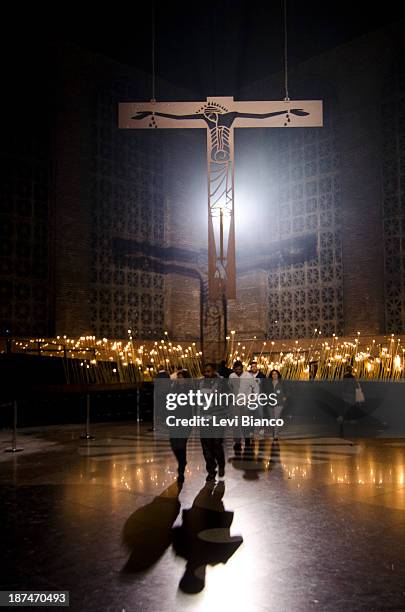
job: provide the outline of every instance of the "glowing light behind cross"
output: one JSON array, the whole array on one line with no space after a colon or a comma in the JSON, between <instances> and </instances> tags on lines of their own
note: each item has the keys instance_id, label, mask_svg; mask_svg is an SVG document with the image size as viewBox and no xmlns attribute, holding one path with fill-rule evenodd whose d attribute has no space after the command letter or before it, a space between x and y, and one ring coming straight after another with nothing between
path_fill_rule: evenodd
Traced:
<instances>
[{"instance_id":1,"label":"glowing light behind cross","mask_svg":"<svg viewBox=\"0 0 405 612\"><path fill-rule=\"evenodd\" d=\"M212 302L221 298L235 299L236 295L235 242L234 194L234 128L245 127L305 127L322 126L322 101L295 101L239 102L230 97L207 98L207 102L121 103L119 107L119 127L132 129L175 128L203 128L207 130L208 210L208 269L209 295Z\"/></svg>"}]
</instances>

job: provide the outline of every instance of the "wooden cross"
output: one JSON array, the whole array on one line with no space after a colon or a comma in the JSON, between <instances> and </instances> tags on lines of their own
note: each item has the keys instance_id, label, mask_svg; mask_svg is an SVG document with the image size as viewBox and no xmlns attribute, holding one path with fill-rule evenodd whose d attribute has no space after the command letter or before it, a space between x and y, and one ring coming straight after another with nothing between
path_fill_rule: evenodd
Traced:
<instances>
[{"instance_id":1,"label":"wooden cross","mask_svg":"<svg viewBox=\"0 0 405 612\"><path fill-rule=\"evenodd\" d=\"M212 301L236 298L235 233L234 210L234 128L276 127L309 127L322 126L322 101L234 101L233 97L209 97L206 102L169 102L119 103L119 127L133 129L176 128L202 128L207 130L208 212L208 275L209 297Z\"/></svg>"}]
</instances>

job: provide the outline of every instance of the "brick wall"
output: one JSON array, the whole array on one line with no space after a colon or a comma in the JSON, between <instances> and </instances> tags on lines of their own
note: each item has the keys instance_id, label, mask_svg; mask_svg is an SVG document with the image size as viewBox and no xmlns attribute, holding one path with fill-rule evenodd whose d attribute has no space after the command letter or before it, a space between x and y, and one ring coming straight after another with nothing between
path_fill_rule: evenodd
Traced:
<instances>
[{"instance_id":1,"label":"brick wall","mask_svg":"<svg viewBox=\"0 0 405 612\"><path fill-rule=\"evenodd\" d=\"M228 333L233 330L238 331L238 336L251 338L255 335L258 339L265 338L268 327L268 284L267 273L263 271L255 271L248 274L237 276L237 300L228 302Z\"/></svg>"}]
</instances>

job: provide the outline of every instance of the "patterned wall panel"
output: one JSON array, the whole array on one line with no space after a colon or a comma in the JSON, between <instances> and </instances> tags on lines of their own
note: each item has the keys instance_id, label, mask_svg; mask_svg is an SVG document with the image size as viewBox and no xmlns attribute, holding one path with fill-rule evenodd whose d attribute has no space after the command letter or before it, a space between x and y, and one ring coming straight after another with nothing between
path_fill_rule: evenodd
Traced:
<instances>
[{"instance_id":1,"label":"patterned wall panel","mask_svg":"<svg viewBox=\"0 0 405 612\"><path fill-rule=\"evenodd\" d=\"M133 335L142 338L161 337L164 323L164 284L163 275L133 268L130 258L114 250L114 240L119 239L156 244L164 244L164 215L162 158L159 154L159 135L151 132L141 134L135 130L117 130L117 103L137 98L125 85L116 84L112 91L100 92L97 102L97 110L93 138L95 145L92 172L92 234L91 293L92 327L94 335L120 338L127 337L128 329L133 330Z\"/></svg>"},{"instance_id":2,"label":"patterned wall panel","mask_svg":"<svg viewBox=\"0 0 405 612\"><path fill-rule=\"evenodd\" d=\"M278 186L275 190L271 205L273 236L280 239L303 235L316 231L318 239L318 255L316 259L273 270L269 275L269 338L299 338L312 336L316 327L325 337L343 332L342 258L339 165L339 159L333 127L307 129L273 130L271 152L276 169L272 177Z\"/></svg>"},{"instance_id":3,"label":"patterned wall panel","mask_svg":"<svg viewBox=\"0 0 405 612\"><path fill-rule=\"evenodd\" d=\"M15 140L8 143L9 149L0 153L0 171L1 175L0 208L0 335L11 334L18 336L27 335L46 335L53 332L50 325L50 315L52 303L49 258L50 241L49 228L49 205L50 177L46 130L38 134L15 134ZM4 147L7 137L3 142Z\"/></svg>"},{"instance_id":4,"label":"patterned wall panel","mask_svg":"<svg viewBox=\"0 0 405 612\"><path fill-rule=\"evenodd\" d=\"M383 214L385 285L385 305L386 327L387 333L405 333L405 327L405 71L396 68L386 80L383 95L382 115L383 147L382 175L383 181Z\"/></svg>"}]
</instances>

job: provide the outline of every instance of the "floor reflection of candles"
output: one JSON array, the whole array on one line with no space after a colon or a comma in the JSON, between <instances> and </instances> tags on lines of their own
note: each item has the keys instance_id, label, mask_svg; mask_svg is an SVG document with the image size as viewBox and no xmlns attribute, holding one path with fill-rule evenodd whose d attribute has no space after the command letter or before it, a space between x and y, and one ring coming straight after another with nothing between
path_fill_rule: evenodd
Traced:
<instances>
[{"instance_id":1,"label":"floor reflection of candles","mask_svg":"<svg viewBox=\"0 0 405 612\"><path fill-rule=\"evenodd\" d=\"M237 459L233 450L233 439L225 442L227 459L222 512L229 513L225 527L205 530L204 538L213 548L212 563L207 562L204 589L191 601L196 610L231 609L237 611L272 608L274 601L279 609L307 609L297 606L297 596L313 577L326 570L319 580L333 580L337 564L357 578L365 564L365 576L369 577L368 559L378 558L382 568L405 564L405 547L402 536L405 507L405 443L401 440L346 440L342 438L313 438L256 441L252 449ZM63 567L77 567L86 574L88 566L83 566L84 551L91 556L91 578L85 574L88 585L99 576L107 576L113 586L128 558L121 539L123 524L139 510L142 519L137 524L141 534L146 530L144 549L133 548L132 555L143 556L153 535L166 546L161 556L143 576L133 575L127 584L119 582L119 587L128 602L127 609L134 609L133 598L139 596L139 585L153 593L158 589L162 602L169 598L174 609L188 602L177 587L186 567L185 558L176 553L169 533L159 532L160 514L148 517L148 508L158 506L159 512L174 506L164 497L176 481L177 466L168 441L158 440L142 424L136 434L129 433L132 425L116 424L102 426L94 424L96 440L85 443L63 433L43 432L32 435L55 440L57 445L39 455L22 455L16 460L0 463L0 475L3 485L12 484L14 493L5 496L9 509L3 520L14 520L24 507L24 520L10 531L10 544L15 550L21 533L21 566L27 554L36 553L36 566L43 575L61 572L61 583L67 579ZM199 438L191 438L188 443L186 481L178 496L179 511L172 526L180 526L205 486L206 471ZM225 546L238 537L243 539L229 558L215 561L215 545ZM384 530L384 546L380 546L378 538L368 536ZM78 579L75 573L75 581L66 585L74 591ZM334 588L341 588L347 581L338 581ZM45 540L48 551L41 556ZM42 516L45 527L39 530Z\"/></svg>"}]
</instances>

